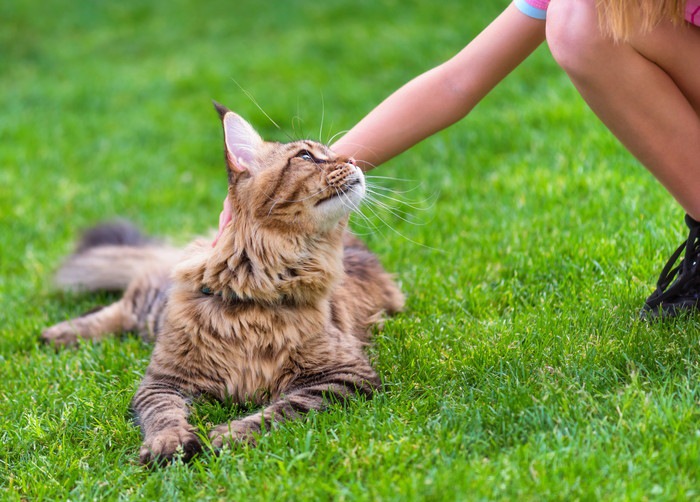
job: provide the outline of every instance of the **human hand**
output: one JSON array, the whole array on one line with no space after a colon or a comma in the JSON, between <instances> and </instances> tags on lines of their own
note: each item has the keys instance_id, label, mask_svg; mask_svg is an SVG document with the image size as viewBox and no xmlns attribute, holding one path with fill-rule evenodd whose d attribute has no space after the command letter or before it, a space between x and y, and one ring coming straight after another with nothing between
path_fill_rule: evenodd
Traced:
<instances>
[{"instance_id":1,"label":"human hand","mask_svg":"<svg viewBox=\"0 0 700 502\"><path fill-rule=\"evenodd\" d=\"M226 197L223 204L223 208L220 214L219 219L219 223L218 232L212 244L212 248L216 245L226 226L232 219L232 215L230 203L228 197Z\"/></svg>"}]
</instances>

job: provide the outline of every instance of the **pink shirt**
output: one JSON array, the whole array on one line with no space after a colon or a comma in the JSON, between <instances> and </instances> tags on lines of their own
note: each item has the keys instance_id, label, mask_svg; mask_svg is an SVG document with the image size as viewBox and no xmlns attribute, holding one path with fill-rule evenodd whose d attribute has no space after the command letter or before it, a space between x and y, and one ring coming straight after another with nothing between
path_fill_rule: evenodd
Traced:
<instances>
[{"instance_id":1,"label":"pink shirt","mask_svg":"<svg viewBox=\"0 0 700 502\"><path fill-rule=\"evenodd\" d=\"M546 11L550 0L514 0L515 5L524 13L529 16L539 19L546 19ZM688 22L697 26L700 26L700 0L687 0L685 11L685 18Z\"/></svg>"}]
</instances>

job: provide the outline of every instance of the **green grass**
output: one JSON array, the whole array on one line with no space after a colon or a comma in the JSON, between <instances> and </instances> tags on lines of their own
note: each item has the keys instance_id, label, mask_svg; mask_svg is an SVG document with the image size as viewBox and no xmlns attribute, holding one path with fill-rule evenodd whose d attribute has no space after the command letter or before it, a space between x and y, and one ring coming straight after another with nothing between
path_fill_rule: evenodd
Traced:
<instances>
[{"instance_id":1,"label":"green grass","mask_svg":"<svg viewBox=\"0 0 700 502\"><path fill-rule=\"evenodd\" d=\"M507 2L290 1L265 4L248 0L200 2L84 2L20 0L0 3L0 355L0 498L10 500L110 499L195 500L495 500L698 499L700 482L700 323L697 317L650 325L637 320L637 312L668 255L683 238L682 212L661 187L624 151L585 106L544 46L463 121L372 173L405 180L374 179L425 210L407 208L412 224L377 208L353 225L399 279L408 299L406 312L387 322L371 352L387 388L378 398L288 424L263 438L257 446L150 472L138 466L139 430L129 421L128 404L149 359L149 347L132 336L56 351L37 342L41 329L107 300L53 292L50 277L82 227L119 214L150 231L182 242L215 226L225 189L220 127L209 100L216 99L245 116L269 139L306 136L326 138L351 126L398 85L458 51L500 10ZM195 421L206 426L237 411L204 403L196 408ZM278 132L235 83L251 92L283 130Z\"/></svg>"}]
</instances>

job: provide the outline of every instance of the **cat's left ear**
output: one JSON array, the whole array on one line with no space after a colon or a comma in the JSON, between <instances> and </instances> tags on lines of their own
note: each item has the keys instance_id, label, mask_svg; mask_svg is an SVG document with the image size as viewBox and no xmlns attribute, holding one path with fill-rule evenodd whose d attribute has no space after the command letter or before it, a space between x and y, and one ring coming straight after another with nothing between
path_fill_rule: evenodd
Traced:
<instances>
[{"instance_id":1,"label":"cat's left ear","mask_svg":"<svg viewBox=\"0 0 700 502\"><path fill-rule=\"evenodd\" d=\"M263 143L262 139L259 135L248 122L238 115L215 102L215 107L219 113L223 123L225 146L227 163L231 169L239 173L253 171L255 167L256 153Z\"/></svg>"}]
</instances>

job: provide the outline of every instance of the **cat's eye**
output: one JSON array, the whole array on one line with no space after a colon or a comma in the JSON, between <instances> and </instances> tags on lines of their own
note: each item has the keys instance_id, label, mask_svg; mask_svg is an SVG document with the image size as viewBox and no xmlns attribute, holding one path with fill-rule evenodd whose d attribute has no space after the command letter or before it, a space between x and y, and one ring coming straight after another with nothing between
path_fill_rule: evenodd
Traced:
<instances>
[{"instance_id":1,"label":"cat's eye","mask_svg":"<svg viewBox=\"0 0 700 502\"><path fill-rule=\"evenodd\" d=\"M313 156L310 152L306 150L302 150L294 157L296 157L309 162L319 163L320 161Z\"/></svg>"}]
</instances>

